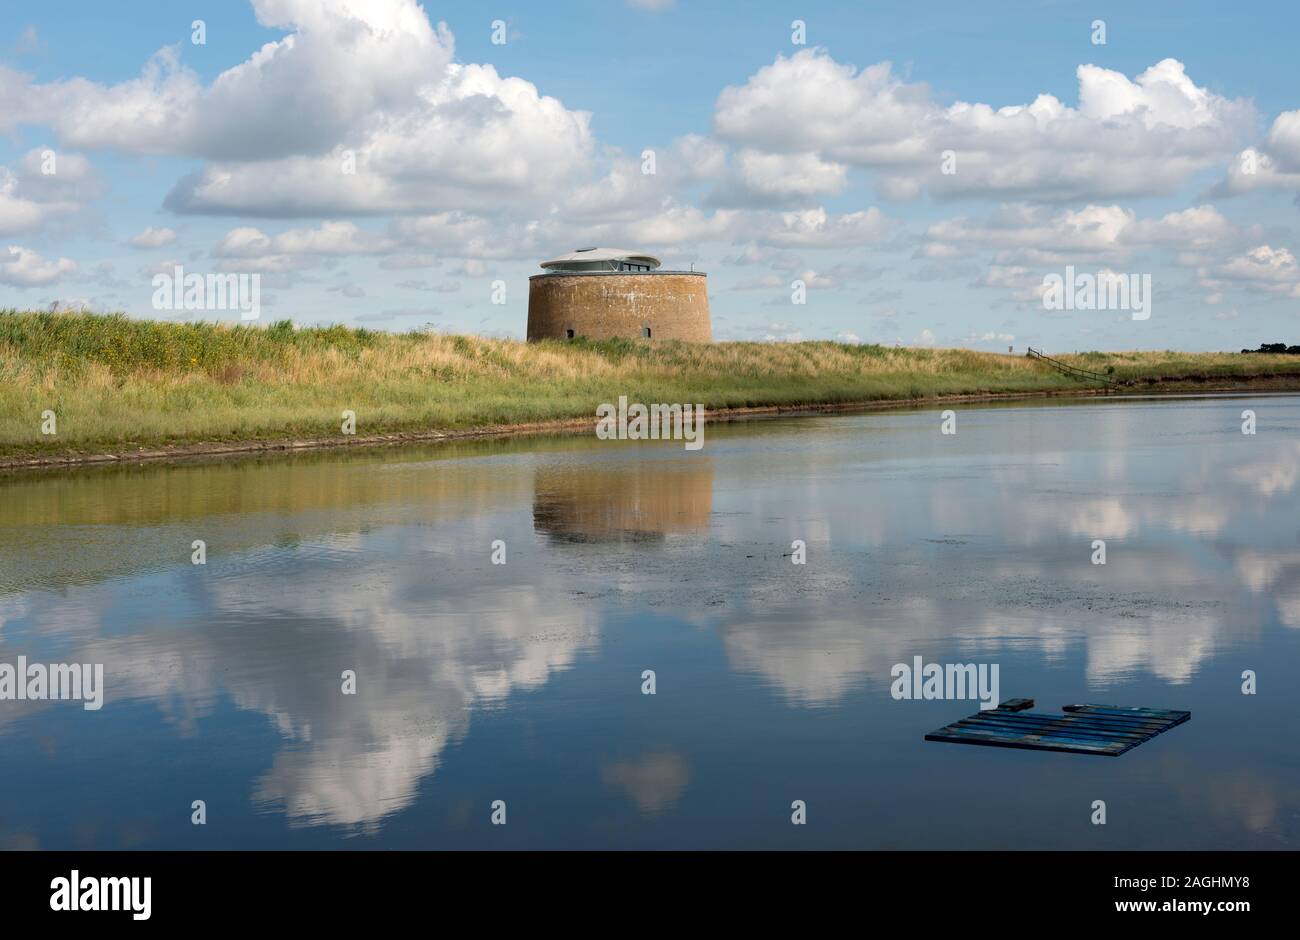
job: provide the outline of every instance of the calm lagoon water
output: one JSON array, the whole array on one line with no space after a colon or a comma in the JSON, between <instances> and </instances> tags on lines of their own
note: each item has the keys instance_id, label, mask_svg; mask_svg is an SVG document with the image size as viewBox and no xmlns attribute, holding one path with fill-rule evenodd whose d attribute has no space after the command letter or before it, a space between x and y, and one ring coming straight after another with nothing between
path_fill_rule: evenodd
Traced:
<instances>
[{"instance_id":1,"label":"calm lagoon water","mask_svg":"<svg viewBox=\"0 0 1300 940\"><path fill-rule=\"evenodd\" d=\"M1300 397L1231 397L958 406L958 434L941 436L938 408L708 425L703 450L577 437L0 477L0 661L104 663L105 706L90 712L74 702L0 702L0 846L52 848L752 848L1295 848L1300 839ZM1042 711L1084 701L1188 709L1193 720L1116 759L923 742L924 733L974 711L975 702L893 700L890 668L917 655L932 663L999 663L1001 697L1033 697ZM791 825L791 801L806 801L808 825ZM1089 823L1095 799L1107 801L1107 826ZM1258 434L1241 434L1241 411L1257 412ZM207 825L191 825L192 801L206 801ZM507 825L491 825L492 801L506 801ZM207 565L190 564L194 539L207 543ZM1092 565L1093 539L1106 540L1107 565ZM1246 669L1258 673L1258 695L1241 694ZM805 566L788 558L794 539L807 543ZM356 695L342 695L342 671L356 671ZM643 670L655 670L656 695L642 695ZM491 564L494 539L505 542L506 565Z\"/></svg>"}]
</instances>

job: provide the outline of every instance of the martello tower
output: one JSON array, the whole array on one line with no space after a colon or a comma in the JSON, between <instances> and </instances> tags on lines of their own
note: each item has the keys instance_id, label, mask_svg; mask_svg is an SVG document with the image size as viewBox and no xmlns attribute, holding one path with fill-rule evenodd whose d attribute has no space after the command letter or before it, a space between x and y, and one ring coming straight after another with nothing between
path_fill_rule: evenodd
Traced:
<instances>
[{"instance_id":1,"label":"martello tower","mask_svg":"<svg viewBox=\"0 0 1300 940\"><path fill-rule=\"evenodd\" d=\"M664 339L710 342L712 338L708 304L706 275L702 272L660 270L660 260L652 256L624 250L592 247L581 249L540 264L546 272L530 278L527 340L587 338L594 339L625 338Z\"/></svg>"}]
</instances>

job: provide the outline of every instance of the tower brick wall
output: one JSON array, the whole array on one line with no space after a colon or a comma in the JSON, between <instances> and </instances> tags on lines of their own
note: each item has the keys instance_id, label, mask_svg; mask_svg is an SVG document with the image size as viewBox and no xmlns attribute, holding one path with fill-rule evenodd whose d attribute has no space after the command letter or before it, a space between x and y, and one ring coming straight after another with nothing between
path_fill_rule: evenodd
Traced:
<instances>
[{"instance_id":1,"label":"tower brick wall","mask_svg":"<svg viewBox=\"0 0 1300 940\"><path fill-rule=\"evenodd\" d=\"M705 273L652 271L632 273L619 272L555 273L530 277L527 340L567 338L570 329L575 337L594 339L641 338L646 327L651 330L650 338L704 342L712 341Z\"/></svg>"}]
</instances>

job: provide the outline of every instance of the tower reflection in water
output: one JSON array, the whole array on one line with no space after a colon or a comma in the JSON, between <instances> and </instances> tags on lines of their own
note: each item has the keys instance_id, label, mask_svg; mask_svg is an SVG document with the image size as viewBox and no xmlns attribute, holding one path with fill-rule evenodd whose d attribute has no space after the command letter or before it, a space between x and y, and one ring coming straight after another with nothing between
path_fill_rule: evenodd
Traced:
<instances>
[{"instance_id":1,"label":"tower reflection in water","mask_svg":"<svg viewBox=\"0 0 1300 940\"><path fill-rule=\"evenodd\" d=\"M533 520L535 531L556 542L652 542L677 533L696 533L708 530L713 504L714 469L711 458L660 460L643 459L604 466L587 463L570 466L551 464L538 467L534 479Z\"/></svg>"}]
</instances>

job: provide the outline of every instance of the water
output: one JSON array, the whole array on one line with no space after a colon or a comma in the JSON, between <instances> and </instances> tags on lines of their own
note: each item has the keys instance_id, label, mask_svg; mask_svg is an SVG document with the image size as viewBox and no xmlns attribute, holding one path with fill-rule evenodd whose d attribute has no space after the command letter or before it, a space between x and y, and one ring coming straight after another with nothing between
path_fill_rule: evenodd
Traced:
<instances>
[{"instance_id":1,"label":"water","mask_svg":"<svg viewBox=\"0 0 1300 940\"><path fill-rule=\"evenodd\" d=\"M90 712L75 702L0 701L0 846L55 848L859 847L864 848L1294 848L1300 835L1300 750L1294 730L1300 696L1300 397L1257 396L958 406L958 434L940 435L938 409L712 424L698 453L674 443L599 442L587 436L0 477L0 661L104 663L105 706ZM1090 701L1191 710L1190 722L1116 759L927 743L923 733L975 711L975 702L893 700L890 667L918 655L935 663L998 663L1001 697L1035 697L1041 710ZM1242 695L1242 671L1258 673L1258 695ZM1240 433L1245 408L1258 413L1258 434ZM808 825L791 825L792 801L806 802ZM1091 825L1092 801L1106 801L1107 825ZM194 539L206 542L207 565L190 564ZM1106 540L1107 565L1092 565L1094 539ZM506 826L491 825L494 800L506 801ZM790 560L794 539L807 543L806 566ZM207 825L192 825L193 801L205 801ZM492 565L493 540L504 541L507 565ZM656 695L642 695L643 671L655 671ZM342 694L344 670L356 672L356 695Z\"/></svg>"}]
</instances>

